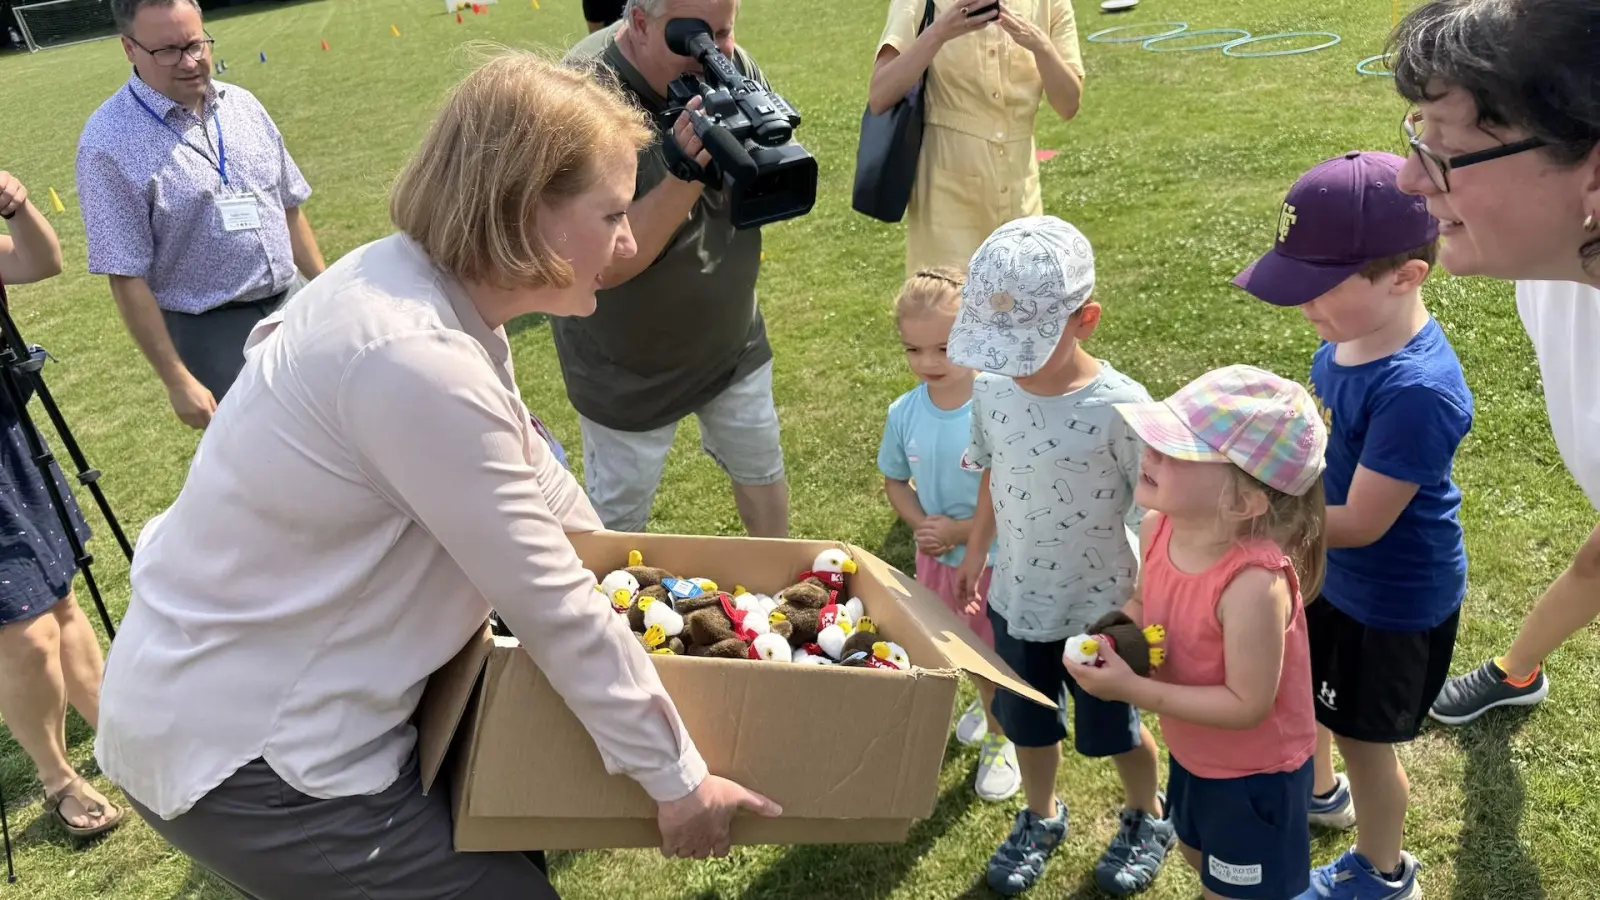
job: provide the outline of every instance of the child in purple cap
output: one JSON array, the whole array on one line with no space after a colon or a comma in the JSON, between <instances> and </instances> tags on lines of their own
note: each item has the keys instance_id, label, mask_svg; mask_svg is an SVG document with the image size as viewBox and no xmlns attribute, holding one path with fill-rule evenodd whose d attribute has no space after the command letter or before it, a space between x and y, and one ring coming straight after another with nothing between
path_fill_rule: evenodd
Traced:
<instances>
[{"instance_id":1,"label":"child in purple cap","mask_svg":"<svg viewBox=\"0 0 1600 900\"><path fill-rule=\"evenodd\" d=\"M1413 740L1448 675L1467 578L1467 559L1459 516L1460 492L1452 479L1453 458L1473 422L1473 399L1452 346L1422 301L1421 287L1437 254L1438 226L1420 197L1404 194L1395 183L1404 159L1387 153L1352 152L1315 166L1290 189L1280 212L1274 248L1236 278L1235 284L1270 304L1300 308L1324 341L1313 358L1310 384L1331 430L1325 475L1328 558L1322 601L1306 608L1319 736L1312 823L1357 830L1356 847L1314 873L1303 899L1410 900L1420 896L1417 860L1401 848L1409 785L1393 746ZM1344 758L1349 778L1334 774L1329 734Z\"/></svg>"}]
</instances>

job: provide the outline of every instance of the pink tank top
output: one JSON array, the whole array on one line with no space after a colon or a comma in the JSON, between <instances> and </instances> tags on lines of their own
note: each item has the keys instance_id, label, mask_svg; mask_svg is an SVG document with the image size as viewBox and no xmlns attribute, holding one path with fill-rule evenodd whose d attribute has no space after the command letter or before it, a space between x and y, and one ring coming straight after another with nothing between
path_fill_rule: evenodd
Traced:
<instances>
[{"instance_id":1,"label":"pink tank top","mask_svg":"<svg viewBox=\"0 0 1600 900\"><path fill-rule=\"evenodd\" d=\"M1284 635L1284 655L1277 698L1267 718L1249 730L1222 729L1160 716L1161 731L1172 756L1189 772L1202 778L1221 779L1297 770L1315 752L1316 730L1307 634L1297 574L1289 557L1271 540L1257 539L1241 543L1203 573L1189 575L1172 565L1168 551L1171 528L1169 517L1160 514L1142 564L1144 625L1159 624L1165 627L1166 660L1153 676L1170 683L1199 686L1219 685L1225 683L1224 640L1216 609L1224 589L1242 569L1253 566L1286 573L1294 599L1294 611Z\"/></svg>"}]
</instances>

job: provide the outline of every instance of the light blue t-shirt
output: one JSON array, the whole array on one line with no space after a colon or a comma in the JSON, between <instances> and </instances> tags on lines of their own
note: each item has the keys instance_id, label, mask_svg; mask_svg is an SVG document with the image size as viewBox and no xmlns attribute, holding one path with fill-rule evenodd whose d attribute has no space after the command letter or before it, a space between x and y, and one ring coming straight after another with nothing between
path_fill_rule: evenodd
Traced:
<instances>
[{"instance_id":1,"label":"light blue t-shirt","mask_svg":"<svg viewBox=\"0 0 1600 900\"><path fill-rule=\"evenodd\" d=\"M885 477L901 481L914 481L917 495L924 512L960 520L974 516L980 484L980 474L962 469L961 462L970 440L970 402L954 410L941 409L931 400L925 383L897 398L890 406L878 455L878 468ZM945 565L959 566L965 558L965 546L958 546L937 559Z\"/></svg>"},{"instance_id":2,"label":"light blue t-shirt","mask_svg":"<svg viewBox=\"0 0 1600 900\"><path fill-rule=\"evenodd\" d=\"M1058 397L1030 394L1009 377L986 373L978 375L971 404L971 445L963 464L976 472L988 468L997 529L994 573L986 602L1006 620L1009 633L1022 640L1042 642L1061 640L1081 632L1107 612L1121 608L1133 591L1139 562L1128 536L1144 513L1133 502L1143 444L1112 404L1151 401L1145 388L1101 360L1101 374L1079 390Z\"/></svg>"}]
</instances>

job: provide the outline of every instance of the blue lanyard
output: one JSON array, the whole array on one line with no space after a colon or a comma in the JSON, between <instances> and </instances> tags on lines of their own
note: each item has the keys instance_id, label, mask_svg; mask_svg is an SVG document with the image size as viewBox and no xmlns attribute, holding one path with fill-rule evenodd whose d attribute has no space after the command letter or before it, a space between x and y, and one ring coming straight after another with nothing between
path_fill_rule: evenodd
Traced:
<instances>
[{"instance_id":1,"label":"blue lanyard","mask_svg":"<svg viewBox=\"0 0 1600 900\"><path fill-rule=\"evenodd\" d=\"M179 141L199 155L217 170L225 187L230 183L226 171L226 154L223 134L214 103L210 110L217 133L218 162L213 163L210 157L192 144L179 132L154 111L129 85L128 89L130 94L151 117L178 137Z\"/></svg>"}]
</instances>

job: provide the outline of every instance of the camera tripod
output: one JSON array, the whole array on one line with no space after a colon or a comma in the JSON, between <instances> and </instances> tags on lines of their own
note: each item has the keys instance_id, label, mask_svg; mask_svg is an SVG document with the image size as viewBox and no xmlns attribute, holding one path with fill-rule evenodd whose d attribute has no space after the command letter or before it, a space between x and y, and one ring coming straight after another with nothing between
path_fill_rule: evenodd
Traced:
<instances>
[{"instance_id":1,"label":"camera tripod","mask_svg":"<svg viewBox=\"0 0 1600 900\"><path fill-rule=\"evenodd\" d=\"M78 569L82 574L104 626L109 641L115 638L115 628L91 568L93 558L80 541L64 495L56 478L53 455L46 446L27 408L28 400L37 396L77 471L77 479L89 489L124 554L131 564L133 550L98 483L101 473L89 465L45 383L41 370L47 357L42 348L30 348L23 339L10 311L4 288L0 284L0 387L15 413L32 458L41 475ZM9 883L16 881L4 797L0 794L0 833L3 837Z\"/></svg>"}]
</instances>

